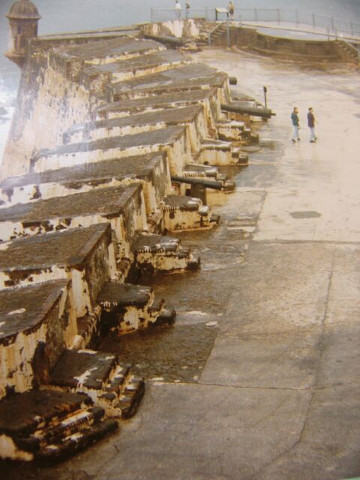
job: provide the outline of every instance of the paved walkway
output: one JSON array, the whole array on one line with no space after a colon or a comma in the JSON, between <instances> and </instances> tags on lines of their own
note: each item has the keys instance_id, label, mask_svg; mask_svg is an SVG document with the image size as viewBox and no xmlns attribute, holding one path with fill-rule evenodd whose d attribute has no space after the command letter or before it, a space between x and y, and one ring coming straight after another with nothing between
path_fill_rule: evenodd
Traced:
<instances>
[{"instance_id":1,"label":"paved walkway","mask_svg":"<svg viewBox=\"0 0 360 480\"><path fill-rule=\"evenodd\" d=\"M263 85L267 85L269 106L278 114L260 130L262 150L251 154L251 164L237 176L237 189L219 208L223 220L219 229L198 238L203 255L203 271L190 277L172 276L163 290L178 309L180 325L217 320L218 330L214 346L205 367L190 383L149 382L143 403L137 415L122 426L120 432L58 467L23 474L23 478L59 479L130 480L335 480L360 476L360 321L360 260L360 155L359 74L348 71L317 71L231 51L207 50L198 54L199 60L209 62L239 79L238 89L261 98ZM300 143L291 144L290 112L295 104L299 107L302 127ZM318 119L318 142L310 145L304 116L311 105ZM191 244L192 236L184 240Z\"/></svg>"}]
</instances>

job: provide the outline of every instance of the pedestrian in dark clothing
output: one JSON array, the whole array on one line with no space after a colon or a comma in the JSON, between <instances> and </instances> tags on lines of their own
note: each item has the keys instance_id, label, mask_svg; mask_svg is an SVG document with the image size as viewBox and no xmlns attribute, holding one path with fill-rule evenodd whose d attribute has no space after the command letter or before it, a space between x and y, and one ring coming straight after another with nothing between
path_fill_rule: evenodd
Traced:
<instances>
[{"instance_id":1,"label":"pedestrian in dark clothing","mask_svg":"<svg viewBox=\"0 0 360 480\"><path fill-rule=\"evenodd\" d=\"M308 122L308 126L310 130L310 142L314 144L317 139L315 132L315 125L316 121L313 112L313 108L311 107L309 107L307 117Z\"/></svg>"},{"instance_id":2,"label":"pedestrian in dark clothing","mask_svg":"<svg viewBox=\"0 0 360 480\"><path fill-rule=\"evenodd\" d=\"M186 14L186 18L189 18L190 5L189 2L186 2L185 4Z\"/></svg>"},{"instance_id":3,"label":"pedestrian in dark clothing","mask_svg":"<svg viewBox=\"0 0 360 480\"><path fill-rule=\"evenodd\" d=\"M295 143L297 139L299 141L300 141L299 132L299 127L300 129L299 123L298 110L295 106L291 115L291 118L294 131L293 132L292 142Z\"/></svg>"}]
</instances>

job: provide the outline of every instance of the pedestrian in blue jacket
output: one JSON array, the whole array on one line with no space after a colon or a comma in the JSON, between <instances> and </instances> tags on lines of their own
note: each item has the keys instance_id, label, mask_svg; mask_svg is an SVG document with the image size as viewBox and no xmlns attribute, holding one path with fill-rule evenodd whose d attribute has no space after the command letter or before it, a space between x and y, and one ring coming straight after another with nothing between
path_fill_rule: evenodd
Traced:
<instances>
[{"instance_id":1,"label":"pedestrian in blue jacket","mask_svg":"<svg viewBox=\"0 0 360 480\"><path fill-rule=\"evenodd\" d=\"M313 112L313 108L311 107L309 107L307 116L308 122L308 126L310 130L310 142L314 144L317 139L315 132L315 125L316 121Z\"/></svg>"}]
</instances>

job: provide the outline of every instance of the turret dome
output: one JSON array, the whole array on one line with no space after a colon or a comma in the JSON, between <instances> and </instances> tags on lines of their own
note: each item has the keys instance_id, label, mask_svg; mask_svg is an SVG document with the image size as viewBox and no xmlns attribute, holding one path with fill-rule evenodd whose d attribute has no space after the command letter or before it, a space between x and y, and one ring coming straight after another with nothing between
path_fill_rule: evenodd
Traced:
<instances>
[{"instance_id":1,"label":"turret dome","mask_svg":"<svg viewBox=\"0 0 360 480\"><path fill-rule=\"evenodd\" d=\"M7 18L11 20L39 20L41 17L36 6L29 0L17 0L10 8Z\"/></svg>"}]
</instances>

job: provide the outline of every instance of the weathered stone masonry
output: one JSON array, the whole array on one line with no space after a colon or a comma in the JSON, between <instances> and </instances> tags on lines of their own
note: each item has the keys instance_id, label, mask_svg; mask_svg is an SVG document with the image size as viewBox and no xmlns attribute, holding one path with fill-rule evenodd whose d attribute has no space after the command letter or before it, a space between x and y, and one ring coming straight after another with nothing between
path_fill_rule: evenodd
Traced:
<instances>
[{"instance_id":1,"label":"weathered stone masonry","mask_svg":"<svg viewBox=\"0 0 360 480\"><path fill-rule=\"evenodd\" d=\"M0 189L0 437L0 457L18 460L57 460L86 446L117 428L117 421L134 414L144 392L144 380L134 377L128 366L120 365L116 355L99 353L92 349L100 335L120 335L153 325L174 322L174 312L149 288L133 282L142 276L162 272L179 272L199 268L200 261L174 237L166 236L166 232L212 228L220 220L199 197L206 198L205 187L229 191L234 185L216 170L216 165L230 165L246 161L240 146L255 140L241 115L232 120L220 107L232 101L227 75L208 66L195 63L190 56L165 48L162 43L144 39L140 28L113 32L34 38L27 44L16 112L5 154ZM200 184L203 193L195 198L188 195L190 188L197 191L191 183Z\"/></svg>"}]
</instances>

